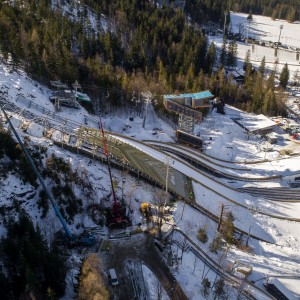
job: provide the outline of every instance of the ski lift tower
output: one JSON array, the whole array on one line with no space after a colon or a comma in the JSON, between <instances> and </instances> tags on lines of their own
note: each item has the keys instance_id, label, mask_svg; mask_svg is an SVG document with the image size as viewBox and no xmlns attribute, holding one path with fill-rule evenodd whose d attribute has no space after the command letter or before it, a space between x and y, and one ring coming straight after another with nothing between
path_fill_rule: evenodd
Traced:
<instances>
[{"instance_id":1,"label":"ski lift tower","mask_svg":"<svg viewBox=\"0 0 300 300\"><path fill-rule=\"evenodd\" d=\"M60 109L60 100L58 96L57 95L62 91L67 89L68 88L66 84L63 83L59 80L55 80L57 81L50 81L50 83L51 87L55 89L55 92L50 96L50 100L54 102L54 104L56 111L59 111Z\"/></svg>"},{"instance_id":2,"label":"ski lift tower","mask_svg":"<svg viewBox=\"0 0 300 300\"><path fill-rule=\"evenodd\" d=\"M185 94L175 95L164 95L164 106L169 110L178 114L179 116L178 122L179 130L183 131L190 134L193 134L195 122L202 122L202 112L198 110L202 108L207 108L211 107L211 100L214 96L208 91L204 91L202 92Z\"/></svg>"},{"instance_id":3,"label":"ski lift tower","mask_svg":"<svg viewBox=\"0 0 300 300\"><path fill-rule=\"evenodd\" d=\"M79 108L79 105L76 100L76 96L72 91L68 89L67 85L64 84L59 81L51 81L51 86L57 90L51 95L49 99L53 102L57 111L59 111L61 106L63 106L73 108Z\"/></svg>"},{"instance_id":4,"label":"ski lift tower","mask_svg":"<svg viewBox=\"0 0 300 300\"><path fill-rule=\"evenodd\" d=\"M75 91L76 94L79 88L80 91L81 90L81 86L76 80L72 85L72 86Z\"/></svg>"}]
</instances>

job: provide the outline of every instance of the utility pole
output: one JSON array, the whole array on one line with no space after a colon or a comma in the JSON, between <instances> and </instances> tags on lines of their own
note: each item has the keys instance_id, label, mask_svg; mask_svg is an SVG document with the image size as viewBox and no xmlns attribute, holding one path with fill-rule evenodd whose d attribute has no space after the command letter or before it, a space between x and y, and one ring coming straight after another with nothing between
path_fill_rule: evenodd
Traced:
<instances>
[{"instance_id":1,"label":"utility pole","mask_svg":"<svg viewBox=\"0 0 300 300\"><path fill-rule=\"evenodd\" d=\"M225 35L226 31L226 24L227 16L227 12L225 12L224 15L225 15L224 22L223 35Z\"/></svg>"},{"instance_id":2,"label":"utility pole","mask_svg":"<svg viewBox=\"0 0 300 300\"><path fill-rule=\"evenodd\" d=\"M281 32L283 28L283 25L280 25L280 31L277 46L276 44L274 56L277 57L278 55L278 47L280 42Z\"/></svg>"},{"instance_id":3,"label":"utility pole","mask_svg":"<svg viewBox=\"0 0 300 300\"><path fill-rule=\"evenodd\" d=\"M143 126L141 127L145 128L146 119L148 111L148 106L150 99L150 95L146 97L146 108L144 113Z\"/></svg>"},{"instance_id":4,"label":"utility pole","mask_svg":"<svg viewBox=\"0 0 300 300\"><path fill-rule=\"evenodd\" d=\"M219 219L217 230L219 233L221 225L222 221L222 219L224 208L224 203L222 203L221 206L221 210L220 214Z\"/></svg>"},{"instance_id":5,"label":"utility pole","mask_svg":"<svg viewBox=\"0 0 300 300\"><path fill-rule=\"evenodd\" d=\"M166 171L166 194L168 191L168 187L169 175L169 171L171 159L169 156L166 158L166 168L167 166Z\"/></svg>"},{"instance_id":6,"label":"utility pole","mask_svg":"<svg viewBox=\"0 0 300 300\"><path fill-rule=\"evenodd\" d=\"M122 179L122 205L124 205L124 191L123 193L124 188L124 184L126 180L126 179L124 176Z\"/></svg>"},{"instance_id":7,"label":"utility pole","mask_svg":"<svg viewBox=\"0 0 300 300\"><path fill-rule=\"evenodd\" d=\"M250 225L248 232L248 237L247 238L246 245L248 248L249 239L250 237L251 227Z\"/></svg>"}]
</instances>

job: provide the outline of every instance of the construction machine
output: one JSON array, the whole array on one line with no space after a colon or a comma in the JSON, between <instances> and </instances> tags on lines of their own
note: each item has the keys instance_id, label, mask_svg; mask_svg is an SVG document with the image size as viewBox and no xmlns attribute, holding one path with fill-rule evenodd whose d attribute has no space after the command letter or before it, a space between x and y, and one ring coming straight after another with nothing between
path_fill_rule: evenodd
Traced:
<instances>
[{"instance_id":1,"label":"construction machine","mask_svg":"<svg viewBox=\"0 0 300 300\"><path fill-rule=\"evenodd\" d=\"M56 203L52 195L48 189L41 175L37 169L32 159L24 145L20 137L15 129L12 124L6 112L2 106L1 109L10 127L21 147L29 164L36 175L46 194L53 208L63 227L64 231L64 242L69 245L72 246L76 245L91 246L95 244L96 240L95 236L91 233L83 234L78 236L71 232Z\"/></svg>"},{"instance_id":2,"label":"construction machine","mask_svg":"<svg viewBox=\"0 0 300 300\"><path fill-rule=\"evenodd\" d=\"M128 222L128 218L126 216L126 210L125 206L120 204L117 200L116 193L115 195L114 185L111 172L110 159L106 141L106 138L102 122L101 114L100 116L100 128L102 135L103 139L103 143L104 153L106 157L108 168L111 186L113 198L114 201L113 206L109 213L107 217L107 222L109 227L122 227L126 226Z\"/></svg>"}]
</instances>

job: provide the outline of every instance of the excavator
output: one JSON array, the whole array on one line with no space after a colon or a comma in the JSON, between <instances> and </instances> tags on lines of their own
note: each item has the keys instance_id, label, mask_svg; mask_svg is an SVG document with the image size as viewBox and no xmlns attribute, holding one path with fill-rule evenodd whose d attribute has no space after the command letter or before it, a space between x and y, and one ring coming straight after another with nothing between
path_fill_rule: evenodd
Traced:
<instances>
[{"instance_id":1,"label":"excavator","mask_svg":"<svg viewBox=\"0 0 300 300\"><path fill-rule=\"evenodd\" d=\"M79 245L84 246L91 246L95 244L96 240L95 235L91 233L76 235L72 233L68 226L59 209L52 195L48 189L41 175L37 169L32 159L24 145L20 137L15 129L12 124L6 112L1 105L1 109L10 127L21 147L29 164L36 175L48 198L53 208L63 227L64 231L64 236L63 238L64 244L71 246Z\"/></svg>"}]
</instances>

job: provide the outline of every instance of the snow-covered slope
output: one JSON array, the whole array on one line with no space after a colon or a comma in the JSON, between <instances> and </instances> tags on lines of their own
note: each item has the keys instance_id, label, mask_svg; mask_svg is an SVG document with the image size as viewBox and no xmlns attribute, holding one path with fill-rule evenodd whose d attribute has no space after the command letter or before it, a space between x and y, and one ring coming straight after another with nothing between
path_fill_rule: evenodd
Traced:
<instances>
[{"instance_id":1,"label":"snow-covered slope","mask_svg":"<svg viewBox=\"0 0 300 300\"><path fill-rule=\"evenodd\" d=\"M248 279L257 280L267 275L296 275L300 273L300 252L299 223L288 221L275 220L270 218L254 216L250 213L245 214L242 210L231 207L239 224L243 224L245 230L249 230L253 234L259 232L273 239L278 245L267 244L250 239L249 243L253 250L252 254L243 252L233 247L225 253L213 257L217 260L241 260L253 266L253 272ZM248 138L243 130L234 123L230 117L238 112L233 108L226 107L226 116L221 116L214 113L208 116L201 125L196 126L196 131L200 132L206 144L206 153L221 159L234 161L270 159L269 163L256 165L252 167L258 175L274 168L278 173L288 171L298 172L300 168L297 159L291 164L288 159L282 160L277 151L263 152L260 147L264 140L258 136ZM32 80L21 70L14 72L4 64L0 64L0 88L6 100L20 107L19 114L12 117L12 121L20 134L25 136L19 128L21 124L28 121L26 115L21 109L29 111L38 116L43 117L42 113L17 100L18 95L26 98L50 111L55 112L54 106L48 99L51 91ZM47 155L54 153L72 164L72 168L87 178L93 187L94 193L91 198L85 196L78 186L74 188L76 196L83 198L86 204L101 199L109 190L109 183L106 166L93 160L82 157L52 145L46 138L41 136L42 128L33 121L27 132L32 144L47 147ZM128 115L107 115L103 119L105 129L141 140L174 141L174 129L158 118L151 105L149 105L144 127L143 117L137 116L131 122ZM22 183L16 174L9 174L6 179L1 179L0 191L1 205L8 205L12 200L13 193L18 194L26 193L28 197L22 204L34 221L42 230L48 238L61 226L51 209L45 219L41 219L41 213L36 204L37 196L30 198L33 189L30 185ZM139 212L140 201L151 202L155 189L143 183L137 183L135 179L114 169L113 175L119 182L117 189L117 193L120 198L123 190L120 178L126 177L123 191L126 201L130 202L133 212L132 217L134 225L140 222L142 217ZM190 252L174 272L190 299L201 299L199 292L201 288L199 278L203 271L203 264ZM174 219L177 224L182 230L187 231L192 239L197 242L197 232L200 226L206 226L210 242L215 234L216 224L186 205L179 202L176 207ZM205 183L201 177L200 183L194 184L195 194L199 203L218 215L223 198L201 185L201 181ZM56 114L63 118L72 120L84 126L86 111L82 107L78 110L64 108ZM265 207L265 211L275 211L283 215L288 215L292 207L284 203L273 205L269 203ZM93 226L91 219L86 215L78 215L70 226L72 230L77 231L76 225ZM259 62L269 50L271 58L274 50L257 45L251 56ZM297 36L293 30L286 38L285 27L288 31L289 24L285 24L282 33L282 41L291 39L291 45L296 45ZM252 45L241 43L239 50L241 60L243 60L247 49L252 50ZM300 294L297 283L294 278L291 286L295 293ZM278 151L282 147L287 147L290 142L284 141L275 146ZM254 16L253 26L260 26L260 17ZM252 197L248 197L246 202L251 200L255 205L263 202ZM292 210L293 215L298 215L299 209L296 204ZM285 51L279 53L279 62L288 61L283 59ZM88 126L96 128L98 124L88 121ZM290 143L296 153L299 148L297 144ZM208 243L200 246L209 253ZM221 36L214 40L221 43ZM193 262L197 262L193 273ZM269 186L260 182L260 186ZM211 186L212 190L218 186ZM2 233L6 234L2 226ZM215 275L208 275L213 279ZM47 228L52 228L51 233ZM261 280L257 284L261 286ZM276 27L279 23L275 21ZM296 26L300 24L290 24Z\"/></svg>"},{"instance_id":2,"label":"snow-covered slope","mask_svg":"<svg viewBox=\"0 0 300 300\"><path fill-rule=\"evenodd\" d=\"M254 15L252 21L247 20L247 14L230 12L231 23L229 29L232 33L240 33L245 38L251 37L261 44L261 42L265 42L265 47L256 43L249 43L237 41L238 49L239 68L241 68L245 59L247 51L250 50L250 59L254 66L259 66L264 56L266 60L266 65L269 70L274 70L275 68L279 74L284 64L287 63L291 74L290 79L297 70L300 70L299 57L300 41L300 36L297 34L300 30L300 23L289 23L284 20L273 20L269 17ZM278 56L275 58L275 48L270 46L269 42L275 43L279 41L280 27L283 26L281 31L280 40L283 46L278 48ZM208 40L212 41L220 48L223 42L221 34L220 36L210 36Z\"/></svg>"}]
</instances>

